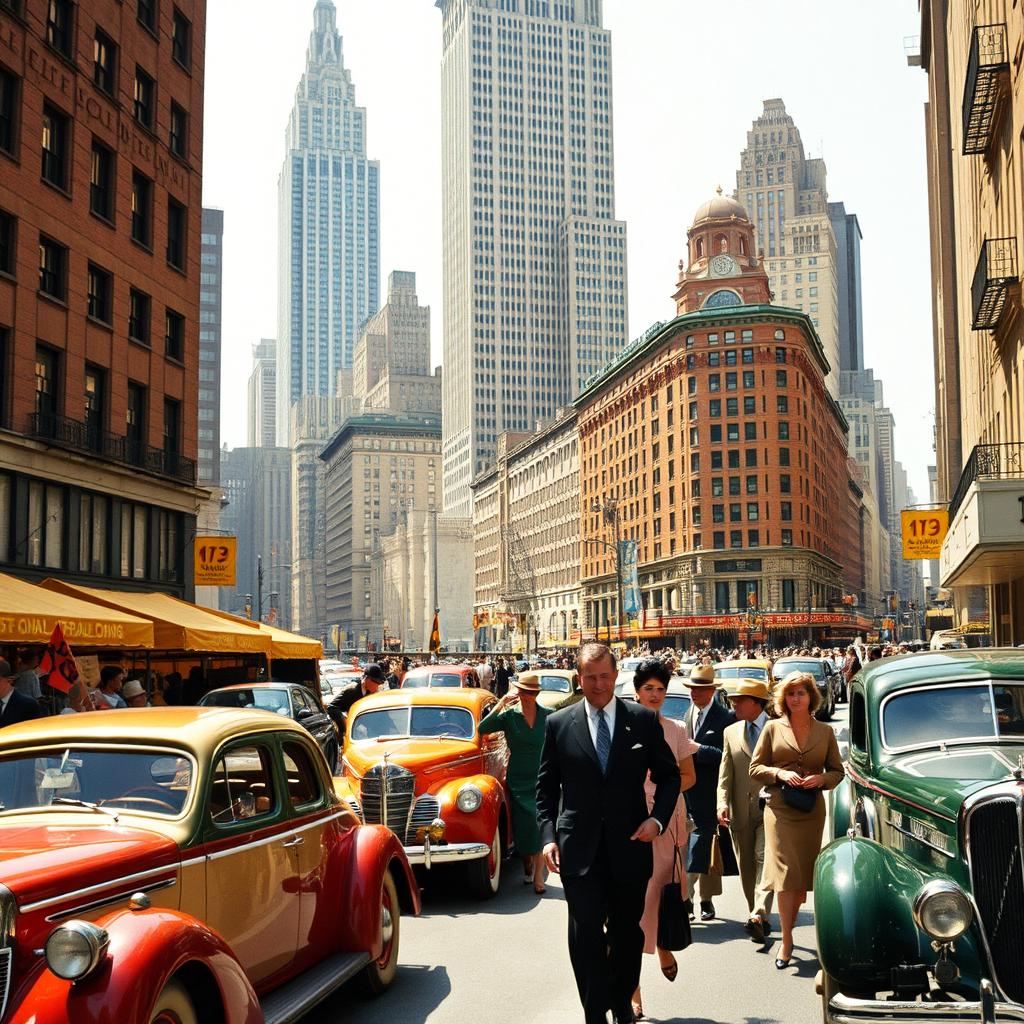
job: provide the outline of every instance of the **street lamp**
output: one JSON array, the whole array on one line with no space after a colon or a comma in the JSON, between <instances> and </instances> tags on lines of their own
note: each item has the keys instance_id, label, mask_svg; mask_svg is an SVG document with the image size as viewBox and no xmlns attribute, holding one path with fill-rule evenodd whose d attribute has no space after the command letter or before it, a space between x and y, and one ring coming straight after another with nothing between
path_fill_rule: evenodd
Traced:
<instances>
[{"instance_id":1,"label":"street lamp","mask_svg":"<svg viewBox=\"0 0 1024 1024\"><path fill-rule=\"evenodd\" d=\"M618 638L622 639L622 617L624 613L623 586L621 564L620 521L618 499L614 497L606 497L602 499L593 499L591 506L591 511L601 513L604 523L613 525L614 531L614 543L617 597L617 612ZM609 542L593 538L590 542L601 544L606 547L612 546Z\"/></svg>"}]
</instances>

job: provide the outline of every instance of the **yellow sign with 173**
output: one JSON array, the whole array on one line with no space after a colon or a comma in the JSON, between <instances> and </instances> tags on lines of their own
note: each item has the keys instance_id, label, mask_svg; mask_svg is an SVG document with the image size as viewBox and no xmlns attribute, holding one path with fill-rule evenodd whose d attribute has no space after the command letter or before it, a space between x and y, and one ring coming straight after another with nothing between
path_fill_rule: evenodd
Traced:
<instances>
[{"instance_id":1,"label":"yellow sign with 173","mask_svg":"<svg viewBox=\"0 0 1024 1024\"><path fill-rule=\"evenodd\" d=\"M942 544L948 530L948 510L944 508L927 510L907 509L901 511L902 540L903 558L907 560L926 560L939 558Z\"/></svg>"},{"instance_id":2,"label":"yellow sign with 173","mask_svg":"<svg viewBox=\"0 0 1024 1024\"><path fill-rule=\"evenodd\" d=\"M237 547L237 538L233 536L197 536L195 540L194 555L194 582L196 586L236 586Z\"/></svg>"}]
</instances>

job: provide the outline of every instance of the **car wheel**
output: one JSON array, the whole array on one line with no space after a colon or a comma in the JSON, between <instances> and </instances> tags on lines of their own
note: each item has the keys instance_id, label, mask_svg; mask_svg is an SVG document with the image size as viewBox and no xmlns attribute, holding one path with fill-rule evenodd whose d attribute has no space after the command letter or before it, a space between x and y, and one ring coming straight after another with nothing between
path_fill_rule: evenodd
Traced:
<instances>
[{"instance_id":1,"label":"car wheel","mask_svg":"<svg viewBox=\"0 0 1024 1024\"><path fill-rule=\"evenodd\" d=\"M380 956L373 961L366 967L361 976L362 987L371 995L378 995L385 991L393 982L397 973L399 949L400 925L400 907L394 882L389 870L385 875L382 886L380 915L382 936L382 948Z\"/></svg>"},{"instance_id":2,"label":"car wheel","mask_svg":"<svg viewBox=\"0 0 1024 1024\"><path fill-rule=\"evenodd\" d=\"M198 1024L198 1018L191 999L184 985L175 979L171 979L164 987L154 1004L154 1008L149 1018L149 1024Z\"/></svg>"},{"instance_id":3,"label":"car wheel","mask_svg":"<svg viewBox=\"0 0 1024 1024\"><path fill-rule=\"evenodd\" d=\"M467 866L469 891L471 896L480 900L491 898L499 891L502 854L500 828L496 825L488 855L470 862Z\"/></svg>"}]
</instances>

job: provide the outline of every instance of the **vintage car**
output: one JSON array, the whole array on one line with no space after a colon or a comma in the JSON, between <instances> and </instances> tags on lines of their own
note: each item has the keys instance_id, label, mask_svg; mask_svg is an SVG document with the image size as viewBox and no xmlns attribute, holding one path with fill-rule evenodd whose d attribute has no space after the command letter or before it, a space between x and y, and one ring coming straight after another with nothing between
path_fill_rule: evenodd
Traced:
<instances>
[{"instance_id":1,"label":"vintage car","mask_svg":"<svg viewBox=\"0 0 1024 1024\"><path fill-rule=\"evenodd\" d=\"M451 665L431 665L414 667L405 674L400 689L426 688L456 688L461 687L480 688L480 680L475 668L465 664Z\"/></svg>"},{"instance_id":2,"label":"vintage car","mask_svg":"<svg viewBox=\"0 0 1024 1024\"><path fill-rule=\"evenodd\" d=\"M717 682L728 689L730 684L741 678L752 678L763 682L770 687L771 681L772 664L770 660L746 658L742 659L731 659L714 664L715 677Z\"/></svg>"},{"instance_id":3,"label":"vintage car","mask_svg":"<svg viewBox=\"0 0 1024 1024\"><path fill-rule=\"evenodd\" d=\"M1024 651L1003 649L906 654L869 663L852 679L847 777L831 797L835 837L817 860L813 892L825 1022L1024 1021L1024 863L1022 857L1024 806Z\"/></svg>"},{"instance_id":4,"label":"vintage car","mask_svg":"<svg viewBox=\"0 0 1024 1024\"><path fill-rule=\"evenodd\" d=\"M389 986L397 970L400 910L419 911L418 887L401 846L386 828L362 825L334 792L331 777L311 735L288 719L254 711L176 707L50 717L4 728L0 736L0 1017L7 1024L95 1024L100 1021L247 1024L291 1021L356 975L374 993Z\"/></svg>"},{"instance_id":5,"label":"vintage car","mask_svg":"<svg viewBox=\"0 0 1024 1024\"><path fill-rule=\"evenodd\" d=\"M476 726L497 701L489 691L469 688L407 689L380 692L356 702L349 713L341 778L336 780L336 791L365 823L386 823L402 841L410 863L428 868L455 863L463 865L470 894L480 899L492 896L498 891L502 858L512 840L505 779L508 754L504 736L500 733L480 737Z\"/></svg>"},{"instance_id":6,"label":"vintage car","mask_svg":"<svg viewBox=\"0 0 1024 1024\"><path fill-rule=\"evenodd\" d=\"M773 686L792 672L804 672L812 674L822 699L815 716L822 721L830 721L834 716L837 703L842 695L843 685L842 677L829 658L820 658L793 656L777 659L771 670L772 678L769 686Z\"/></svg>"},{"instance_id":7,"label":"vintage car","mask_svg":"<svg viewBox=\"0 0 1024 1024\"><path fill-rule=\"evenodd\" d=\"M573 704L582 699L582 691L579 685L579 678L576 670L553 669L538 669L534 670L538 676L541 691L537 699L541 705L553 710Z\"/></svg>"},{"instance_id":8,"label":"vintage car","mask_svg":"<svg viewBox=\"0 0 1024 1024\"><path fill-rule=\"evenodd\" d=\"M685 678L677 675L671 678L667 688L665 700L661 709L662 714L677 721L683 721L692 704L689 688L685 684ZM628 685L624 685L617 689L616 693L621 699L636 701L636 691L631 680ZM724 706L728 706L722 690L717 690L716 695L717 701Z\"/></svg>"},{"instance_id":9,"label":"vintage car","mask_svg":"<svg viewBox=\"0 0 1024 1024\"><path fill-rule=\"evenodd\" d=\"M333 721L312 692L302 684L279 682L236 685L210 690L200 701L200 706L211 706L265 710L294 720L312 734L322 750L332 773L336 767L339 749L339 735Z\"/></svg>"}]
</instances>

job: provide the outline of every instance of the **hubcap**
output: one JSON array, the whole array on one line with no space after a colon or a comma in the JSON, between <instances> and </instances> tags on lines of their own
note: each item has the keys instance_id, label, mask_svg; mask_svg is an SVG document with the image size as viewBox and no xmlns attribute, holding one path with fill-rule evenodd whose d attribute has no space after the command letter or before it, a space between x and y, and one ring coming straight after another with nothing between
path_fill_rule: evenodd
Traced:
<instances>
[{"instance_id":1,"label":"hubcap","mask_svg":"<svg viewBox=\"0 0 1024 1024\"><path fill-rule=\"evenodd\" d=\"M389 905L385 903L382 908L381 924L382 944L386 947L392 942L394 931L394 927L393 920Z\"/></svg>"}]
</instances>

